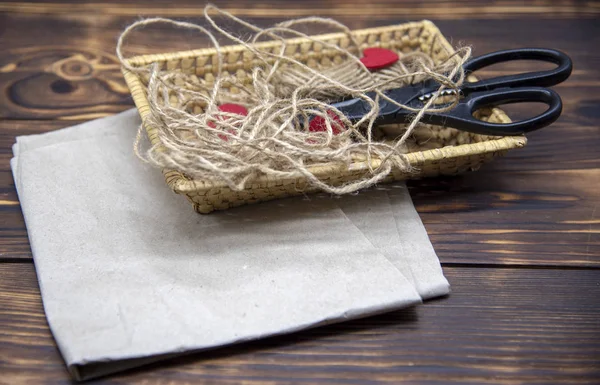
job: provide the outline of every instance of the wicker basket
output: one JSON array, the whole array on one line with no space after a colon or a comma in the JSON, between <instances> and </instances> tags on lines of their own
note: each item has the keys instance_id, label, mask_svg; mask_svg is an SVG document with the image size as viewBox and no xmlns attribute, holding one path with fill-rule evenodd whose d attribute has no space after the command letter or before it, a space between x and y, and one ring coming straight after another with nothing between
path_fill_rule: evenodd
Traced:
<instances>
[{"instance_id":1,"label":"wicker basket","mask_svg":"<svg viewBox=\"0 0 600 385\"><path fill-rule=\"evenodd\" d=\"M395 170L388 176L387 181L456 174L477 169L483 164L513 148L523 147L526 143L525 136L497 138L478 135L447 128L423 125L418 130L427 130L426 135L416 134L409 145L408 159L416 171L409 173ZM303 178L293 179L277 179L261 176L242 191L232 191L228 186L208 181L193 180L174 170L163 170L168 185L177 193L185 195L192 203L196 211L202 213L288 196L302 194L314 191ZM452 53L453 49L435 25L428 20L399 25L354 31L362 47L379 46L401 52L422 51L429 55L437 62L441 62ZM139 56L127 60L133 66L144 66L156 62L167 69L182 71L207 79L214 76L216 55L212 48L190 51ZM291 39L289 43L289 53L305 63L316 68L323 68L335 62L337 53L325 49L305 39ZM224 54L224 69L229 75L249 80L248 74L256 64L251 53L242 46L221 47ZM318 177L332 184L339 185L363 175L368 166L365 162L357 162L348 167L322 167L312 170ZM143 121L149 113L145 79L123 68L124 76ZM481 112L480 119L503 124L511 121L499 108ZM347 47L347 38L342 34L329 34L320 36L324 40ZM156 143L155 127L145 124L150 141ZM263 49L276 49L280 43L276 42L260 43ZM373 166L378 166L375 159Z\"/></svg>"}]
</instances>

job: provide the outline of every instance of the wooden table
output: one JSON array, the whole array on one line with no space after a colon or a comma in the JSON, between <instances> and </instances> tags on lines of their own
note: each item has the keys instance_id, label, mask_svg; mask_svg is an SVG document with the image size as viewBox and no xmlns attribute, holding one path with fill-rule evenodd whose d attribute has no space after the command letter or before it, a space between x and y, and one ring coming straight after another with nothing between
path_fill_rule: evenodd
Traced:
<instances>
[{"instance_id":1,"label":"wooden table","mask_svg":"<svg viewBox=\"0 0 600 385\"><path fill-rule=\"evenodd\" d=\"M298 1L294 3L271 0L256 2L222 1L218 5L263 26L287 18L309 15L333 16L354 29L427 18L433 20L454 44L472 44L475 54L525 46L545 46L563 50L573 58L575 69L570 79L556 88L564 99L564 114L553 126L530 135L529 145L473 173L461 177L418 181L410 184L414 199L454 292L448 297L412 309L197 354L108 378L98 383L222 383L226 384L361 383L596 383L600 381L600 141L600 3L581 1L456 1ZM133 107L113 52L119 32L140 15L159 15L200 21L203 5L193 0L145 2L141 0L85 3L47 0L38 2L0 2L0 212L0 384L65 383L71 381L46 324L26 231L9 166L14 136L45 132ZM132 53L193 48L195 39L159 38L168 32L149 32L132 43ZM496 75L507 71L506 67L487 72Z\"/></svg>"}]
</instances>

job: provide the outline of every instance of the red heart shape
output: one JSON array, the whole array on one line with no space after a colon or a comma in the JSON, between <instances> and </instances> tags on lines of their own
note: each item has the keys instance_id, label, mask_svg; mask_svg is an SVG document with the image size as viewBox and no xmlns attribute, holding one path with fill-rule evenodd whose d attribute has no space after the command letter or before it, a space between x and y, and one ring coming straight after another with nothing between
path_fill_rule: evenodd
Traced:
<instances>
[{"instance_id":1,"label":"red heart shape","mask_svg":"<svg viewBox=\"0 0 600 385\"><path fill-rule=\"evenodd\" d=\"M243 116L247 116L248 112L248 110L243 106L237 104L231 103L225 103L227 104L223 104L218 107L220 111L225 112L238 114Z\"/></svg>"},{"instance_id":2,"label":"red heart shape","mask_svg":"<svg viewBox=\"0 0 600 385\"><path fill-rule=\"evenodd\" d=\"M326 122L324 118L320 116L316 116L310 121L309 126L309 131L314 132L320 132L327 131L327 127ZM334 135L339 134L344 129L344 125L339 116L332 112L333 111L328 110L327 113L330 118L332 118L333 122L331 122L332 131Z\"/></svg>"},{"instance_id":3,"label":"red heart shape","mask_svg":"<svg viewBox=\"0 0 600 385\"><path fill-rule=\"evenodd\" d=\"M375 47L370 48L366 48L363 52L363 56L360 60L370 71L382 69L388 67L392 65L400 59L397 53L391 50L383 48Z\"/></svg>"},{"instance_id":4,"label":"red heart shape","mask_svg":"<svg viewBox=\"0 0 600 385\"><path fill-rule=\"evenodd\" d=\"M239 114L237 115L247 116L248 110L243 106L237 104L231 103L227 103L221 105L218 107L219 111L230 113ZM217 135L222 139L226 141L228 140L228 136L221 134ZM208 127L215 128L216 126L214 122L208 122ZM227 118L221 115L217 115L217 119L222 120ZM235 134L234 130L229 130L230 133Z\"/></svg>"}]
</instances>

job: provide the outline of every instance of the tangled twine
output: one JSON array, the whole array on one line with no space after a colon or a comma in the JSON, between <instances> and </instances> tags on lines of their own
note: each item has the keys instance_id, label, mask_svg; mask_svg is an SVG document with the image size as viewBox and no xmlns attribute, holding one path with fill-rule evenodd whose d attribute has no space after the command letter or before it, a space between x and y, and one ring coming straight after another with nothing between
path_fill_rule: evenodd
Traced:
<instances>
[{"instance_id":1,"label":"tangled twine","mask_svg":"<svg viewBox=\"0 0 600 385\"><path fill-rule=\"evenodd\" d=\"M117 54L124 67L148 79L148 100L150 115L144 123L156 128L158 142L144 152L139 145L143 134L141 127L135 146L136 154L142 159L158 167L177 170L193 178L223 182L234 190L241 190L260 175L267 175L278 179L304 177L310 185L331 193L342 194L356 191L381 181L395 168L408 171L410 166L404 154L405 143L425 112L446 111L458 104L458 96L440 106L436 106L437 94L418 109L402 105L386 96L384 90L428 79L435 79L440 85L438 92L444 89L458 89L464 80L463 64L470 56L470 48L462 48L443 63L436 65L428 55L417 52L403 55L393 66L371 73L360 60L361 48L349 28L335 20L313 17L285 21L267 29L257 27L209 4L204 11L204 16L210 26L219 34L241 45L254 55L257 65L253 68L250 83L223 73L223 51L215 35L206 28L195 24L160 18L146 19L130 25L120 36L117 47ZM213 78L202 78L179 71L164 70L156 63L146 67L134 67L123 57L122 48L125 38L136 28L156 23L163 23L199 31L208 36L216 52L217 63ZM391 144L373 140L373 130L381 99L415 113L404 133ZM315 69L287 54L288 42L283 35L305 38L339 54L342 60L328 68ZM358 159L368 162L369 168L364 177L337 187L321 180L313 172L320 166L347 167ZM299 24L315 24L339 29L347 36L349 47L345 48L292 29ZM363 99L371 108L359 122L352 122L329 103L349 97ZM245 41L221 27L210 14L212 11L253 31L252 39ZM224 103L238 103L249 109L246 116L221 111L218 106ZM264 37L281 42L278 51L261 49L259 40ZM309 121L316 117L323 118L325 129L317 132L309 130ZM372 159L381 160L378 167L372 167ZM228 92L234 88L239 92Z\"/></svg>"}]
</instances>

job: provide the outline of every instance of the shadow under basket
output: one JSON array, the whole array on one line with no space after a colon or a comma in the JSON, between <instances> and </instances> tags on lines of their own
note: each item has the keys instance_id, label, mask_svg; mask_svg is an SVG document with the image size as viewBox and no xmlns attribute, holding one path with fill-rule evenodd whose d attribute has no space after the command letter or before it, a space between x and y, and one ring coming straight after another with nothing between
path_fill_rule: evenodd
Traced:
<instances>
[{"instance_id":1,"label":"shadow under basket","mask_svg":"<svg viewBox=\"0 0 600 385\"><path fill-rule=\"evenodd\" d=\"M385 181L390 181L457 174L478 169L483 164L511 149L524 147L527 139L523 136L499 138L474 134L438 126L420 125L407 145L407 158L413 168L410 172L394 169ZM162 170L167 183L176 193L185 195L198 213L207 213L232 207L317 191L302 177L290 179L280 179L264 176L258 178L241 191L233 191L225 184L188 178L180 172L172 170ZM418 51L426 53L438 64L446 59L455 51L437 28L430 20L391 26L353 31L362 48L378 46L403 53ZM208 80L216 74L216 53L213 48L181 52L136 56L127 60L132 67L144 67L156 62L164 69L180 71ZM288 40L288 52L298 60L314 68L325 68L341 60L338 52L324 49L320 44L300 38ZM224 75L250 79L252 68L259 64L252 54L241 45L222 47ZM155 128L146 123L150 110L148 105L146 81L136 73L123 69L123 73L152 144L159 144ZM348 166L315 167L311 169L317 177L333 185L341 185L365 175L368 169L367 162L356 162ZM495 123L507 123L511 121L501 109L478 110L479 119ZM350 42L343 33L317 36L323 40L347 48ZM277 49L281 42L258 43L261 49ZM372 166L377 167L379 162L373 159Z\"/></svg>"}]
</instances>

